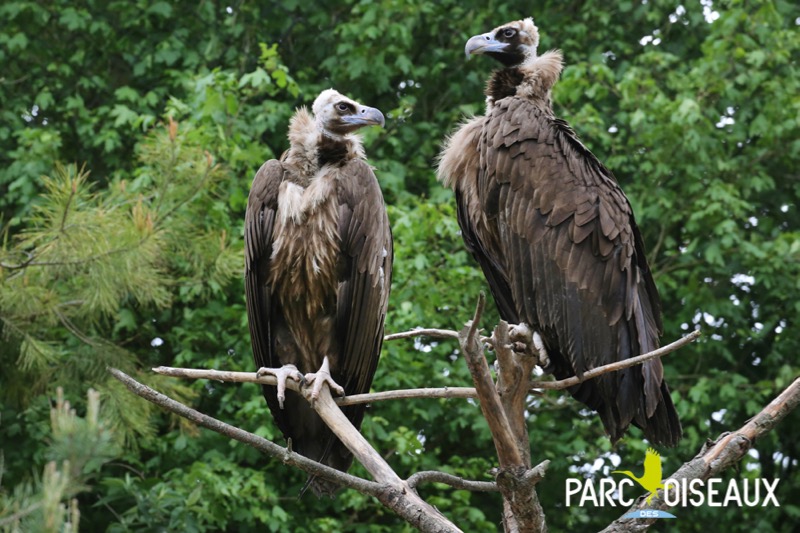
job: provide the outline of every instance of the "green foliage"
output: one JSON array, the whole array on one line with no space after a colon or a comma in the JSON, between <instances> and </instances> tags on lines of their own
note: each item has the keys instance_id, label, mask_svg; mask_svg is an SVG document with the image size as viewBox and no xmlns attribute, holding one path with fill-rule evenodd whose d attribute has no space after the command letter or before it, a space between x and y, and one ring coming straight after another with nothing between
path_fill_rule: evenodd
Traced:
<instances>
[{"instance_id":1,"label":"green foliage","mask_svg":"<svg viewBox=\"0 0 800 533\"><path fill-rule=\"evenodd\" d=\"M85 417L78 417L59 387L55 406L50 409L51 439L45 450L47 460L41 476L14 486L12 492L0 491L0 530L13 533L28 531L53 532L69 532L78 531L80 514L75 496L87 489L87 482L97 475L103 465L120 456L120 449L116 444L105 420L100 418L99 394L90 388L88 392ZM3 462L0 454L0 483L3 478Z\"/></svg>"},{"instance_id":2,"label":"green foliage","mask_svg":"<svg viewBox=\"0 0 800 533\"><path fill-rule=\"evenodd\" d=\"M331 86L387 113L387 128L365 131L366 148L388 201L395 242L394 282L387 325L389 333L420 326L458 328L470 315L484 278L462 246L451 194L436 184L433 169L442 138L466 115L481 112L490 60L463 61L465 39L513 18L533 15L542 33L541 49L561 48L568 64L554 91L554 105L619 179L633 204L662 296L667 341L690 329L703 328L703 340L665 359L665 371L687 435L678 448L662 451L665 473L692 457L706 440L742 424L800 373L796 317L800 308L800 181L800 80L795 59L800 53L796 8L784 0L740 0L682 5L666 2L540 2L531 14L529 4L399 0L336 2L324 9L293 0L225 5L184 2L36 2L13 0L0 5L0 233L0 396L4 469L0 499L22 495L30 505L48 485L56 514L71 524L77 507L84 530L289 531L394 531L410 529L372 500L347 490L334 501L296 498L305 476L255 452L153 410L105 374L112 365L210 414L274 440L280 440L257 386L183 382L150 376L150 366L167 365L252 370L241 280L241 227L249 183L259 165L287 148L286 127L293 110ZM620 512L564 506L564 480L577 476L604 478L617 462L635 464L647 448L636 428L613 450L596 417L563 395L552 393L531 399L528 411L533 460L552 460L539 492L552 530L599 530ZM489 479L495 453L477 404L453 399L375 403L368 411L362 430L402 476L434 468L472 479ZM788 531L797 515L800 428L796 414L762 440L731 476L779 478L780 508L741 509L700 508L680 513L680 530ZM385 343L374 389L467 385L470 379L454 343L415 339ZM99 391L107 451L75 472L59 463L67 452L44 444L51 434L49 399L60 385L81 413L88 387ZM497 495L459 491L436 484L421 487L422 494L467 531L497 530L501 503ZM79 495L59 488L76 475L81 478ZM67 446L91 448L93 429ZM485 326L498 318L490 303Z\"/></svg>"}]
</instances>

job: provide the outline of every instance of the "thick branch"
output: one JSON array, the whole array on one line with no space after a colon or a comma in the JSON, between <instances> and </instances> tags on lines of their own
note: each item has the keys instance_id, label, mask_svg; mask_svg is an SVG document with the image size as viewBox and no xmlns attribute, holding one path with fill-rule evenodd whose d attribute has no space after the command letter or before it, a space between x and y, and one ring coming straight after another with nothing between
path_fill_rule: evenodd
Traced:
<instances>
[{"instance_id":1,"label":"thick branch","mask_svg":"<svg viewBox=\"0 0 800 533\"><path fill-rule=\"evenodd\" d=\"M580 378L575 376L561 380L555 381L531 382L531 389L562 390L607 373L617 371L643 363L651 359L662 357L696 340L702 334L698 329L672 343L647 353L621 361L597 367L586 372Z\"/></svg>"},{"instance_id":2,"label":"thick branch","mask_svg":"<svg viewBox=\"0 0 800 533\"><path fill-rule=\"evenodd\" d=\"M741 428L731 433L725 434L713 442L704 446L695 458L681 466L669 479L679 481L685 479L689 480L696 479L706 480L716 476L742 459L751 448L756 439L772 430L783 418L800 404L800 378L798 378L758 414L752 418ZM619 518L610 524L602 533L617 533L635 531L645 531L654 523L656 519L630 518ZM624 514L646 509L656 509L665 510L670 508L663 499L663 490L659 490L651 505L647 505L645 498L641 497L636 504ZM681 484L677 484L679 492ZM679 501L682 497L675 497Z\"/></svg>"},{"instance_id":3,"label":"thick branch","mask_svg":"<svg viewBox=\"0 0 800 533\"><path fill-rule=\"evenodd\" d=\"M474 317L459 333L459 342L477 391L482 412L488 423L498 457L500 468L496 478L498 486L503 497L503 523L506 533L529 532L546 532L544 514L533 483L519 483L525 476L530 466L529 455L520 450L521 441L528 442L526 438L517 438L509 417L517 414L509 415L505 408L516 409L516 401L502 402L493 380L485 357L483 344L478 337L478 327L485 300L484 294L480 293ZM500 365L512 363L513 356L506 352L507 324L503 323L505 330L501 325L495 332L500 341L495 348L498 352L498 361ZM502 368L498 373L505 376L506 381L516 379L509 376L515 373ZM523 416L524 405L520 405L518 415ZM511 384L506 383L508 392L513 395ZM522 377L526 384L528 378Z\"/></svg>"},{"instance_id":4,"label":"thick branch","mask_svg":"<svg viewBox=\"0 0 800 533\"><path fill-rule=\"evenodd\" d=\"M508 324L501 320L494 330L492 339L495 339L495 351L497 359L497 388L504 411L508 420L517 446L523 459L523 465L530 468L530 442L525 415L526 402L529 395L530 383L530 378L535 362L534 358L524 354L517 354L510 348L509 329Z\"/></svg>"},{"instance_id":5,"label":"thick branch","mask_svg":"<svg viewBox=\"0 0 800 533\"><path fill-rule=\"evenodd\" d=\"M482 345L478 342L477 335L478 325L485 301L485 296L481 293L477 304L474 318L466 324L459 335L460 344L475 385L483 415L488 422L498 456L500 468L524 466L524 461L516 445L513 433L499 397L485 358Z\"/></svg>"}]
</instances>

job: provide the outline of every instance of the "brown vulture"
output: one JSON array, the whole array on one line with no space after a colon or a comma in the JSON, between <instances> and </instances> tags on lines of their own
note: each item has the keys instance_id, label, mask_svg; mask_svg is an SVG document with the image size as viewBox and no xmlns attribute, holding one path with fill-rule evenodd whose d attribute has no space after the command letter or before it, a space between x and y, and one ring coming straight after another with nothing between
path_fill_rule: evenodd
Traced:
<instances>
[{"instance_id":1,"label":"brown vulture","mask_svg":"<svg viewBox=\"0 0 800 533\"><path fill-rule=\"evenodd\" d=\"M300 395L284 389L286 379L313 381L317 391L325 382L340 393L349 395L368 392L377 366L382 340L392 272L392 239L382 194L372 169L366 161L360 138L353 133L363 126L385 124L380 110L363 106L333 90L325 90L315 99L311 114L303 107L291 119L288 136L291 145L279 160L268 160L258 171L251 186L245 220L245 282L248 319L254 357L260 375L273 374L279 378L280 388L263 386L263 392L277 425L297 453L346 472L353 457ZM331 483L312 477L308 483L317 495L332 495L337 488ZM342 408L355 427L359 427L366 408L362 405Z\"/></svg>"},{"instance_id":2,"label":"brown vulture","mask_svg":"<svg viewBox=\"0 0 800 533\"><path fill-rule=\"evenodd\" d=\"M643 242L628 201L611 172L582 144L571 127L552 112L550 92L562 69L562 55L558 50L537 55L539 33L531 18L509 23L467 40L465 54L486 54L504 65L492 73L486 88L486 114L469 119L446 142L439 161L439 179L455 191L458 217L465 244L481 266L503 319L514 324L526 324L537 332L549 359L542 364L560 380L599 366L643 354L657 348L662 326L658 293L646 260ZM675 445L683 434L658 358L646 363L587 381L570 389L572 396L598 413L613 442L619 440L631 422L641 428L652 444Z\"/></svg>"}]
</instances>

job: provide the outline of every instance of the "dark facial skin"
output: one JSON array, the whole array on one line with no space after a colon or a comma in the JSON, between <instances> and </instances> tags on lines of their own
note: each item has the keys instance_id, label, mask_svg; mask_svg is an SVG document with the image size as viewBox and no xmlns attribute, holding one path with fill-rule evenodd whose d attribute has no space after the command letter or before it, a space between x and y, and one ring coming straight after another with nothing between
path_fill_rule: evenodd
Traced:
<instances>
[{"instance_id":1,"label":"dark facial skin","mask_svg":"<svg viewBox=\"0 0 800 533\"><path fill-rule=\"evenodd\" d=\"M486 55L498 61L507 67L511 67L519 65L524 61L525 56L521 49L521 44L519 32L515 28L505 27L497 30L493 37L494 41L507 45L502 51L487 51Z\"/></svg>"},{"instance_id":2,"label":"dark facial skin","mask_svg":"<svg viewBox=\"0 0 800 533\"><path fill-rule=\"evenodd\" d=\"M381 112L377 109L365 106L355 105L347 101L341 101L334 104L335 117L326 124L327 129L333 133L340 134L345 134L350 133L362 127L370 125L384 125L384 118Z\"/></svg>"}]
</instances>

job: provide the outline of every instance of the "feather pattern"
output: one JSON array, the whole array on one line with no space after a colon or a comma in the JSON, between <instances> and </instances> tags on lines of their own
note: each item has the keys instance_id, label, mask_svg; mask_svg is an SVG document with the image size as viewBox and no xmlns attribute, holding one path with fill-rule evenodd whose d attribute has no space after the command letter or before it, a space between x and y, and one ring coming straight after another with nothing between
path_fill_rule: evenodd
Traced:
<instances>
[{"instance_id":1,"label":"feather pattern","mask_svg":"<svg viewBox=\"0 0 800 533\"><path fill-rule=\"evenodd\" d=\"M657 348L661 331L660 300L646 260L644 247L629 202L609 170L580 141L569 125L552 114L549 92L561 69L561 53L549 52L540 56L530 55L523 65L513 67L523 77L495 74L487 86L487 116L473 118L451 137L461 142L445 144L439 168L439 178L455 190L459 221L466 245L484 271L503 318L511 323L526 322L539 332L551 359L549 369L559 380L584 373L593 368L639 355ZM663 373L661 361L657 358L641 365L586 381L568 390L576 399L597 411L612 441L620 439L631 422L640 427L651 442L674 446L682 433ZM531 29L522 21L500 27L506 28L521 24L520 34ZM475 46L483 46L490 33L482 35ZM511 79L516 87L507 86Z\"/></svg>"},{"instance_id":2,"label":"feather pattern","mask_svg":"<svg viewBox=\"0 0 800 533\"><path fill-rule=\"evenodd\" d=\"M257 172L251 188L245 220L245 283L248 317L254 357L257 367L272 368L294 363L301 373L316 372L327 355L334 381L343 386L347 395L368 392L377 366L382 340L391 279L393 253L391 232L380 188L371 167L366 163L359 139L353 135L330 136L320 129L319 122L301 108L290 123L290 149L278 160L267 161ZM344 471L350 466L353 457L300 396L288 390L283 410L279 408L275 387L264 387L263 392L278 427L297 452ZM357 428L361 424L366 406L346 406L343 411ZM311 479L311 487L318 493L332 493L336 488L319 479Z\"/></svg>"}]
</instances>

